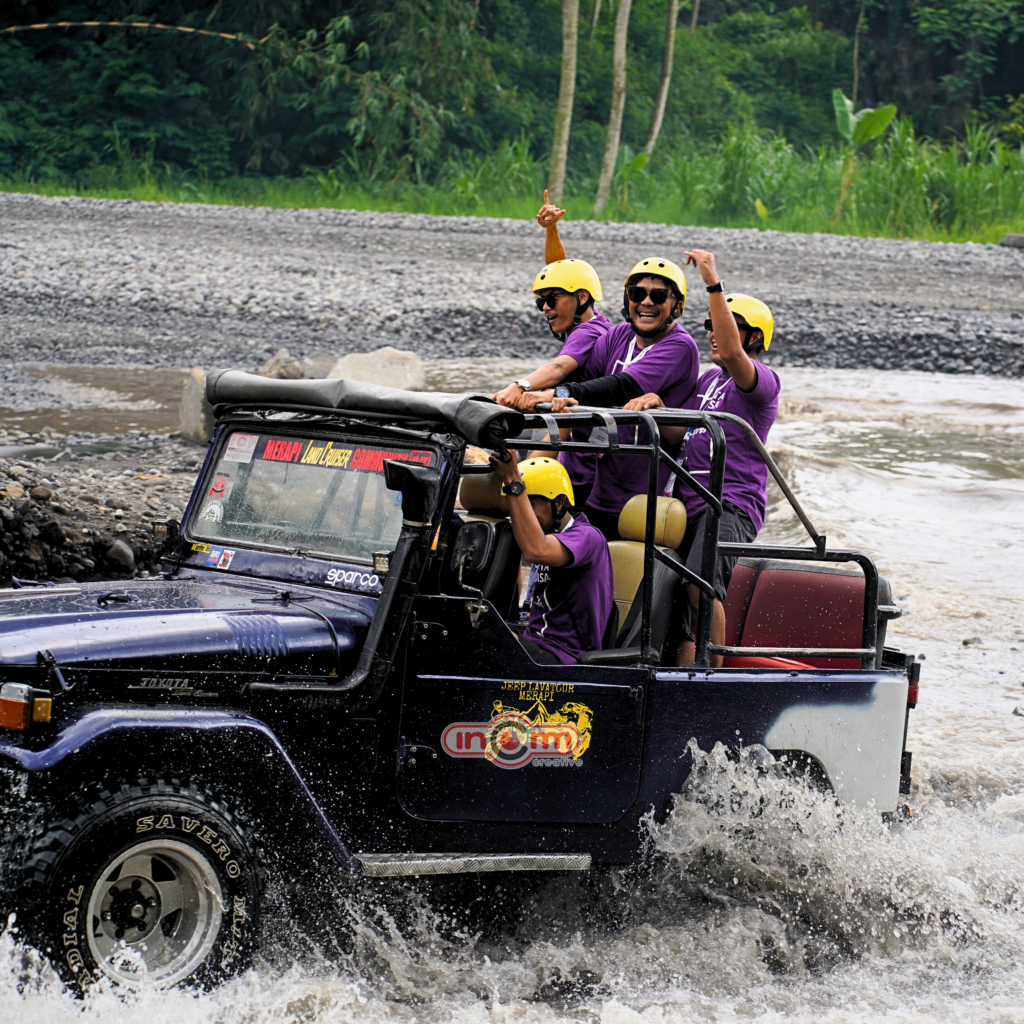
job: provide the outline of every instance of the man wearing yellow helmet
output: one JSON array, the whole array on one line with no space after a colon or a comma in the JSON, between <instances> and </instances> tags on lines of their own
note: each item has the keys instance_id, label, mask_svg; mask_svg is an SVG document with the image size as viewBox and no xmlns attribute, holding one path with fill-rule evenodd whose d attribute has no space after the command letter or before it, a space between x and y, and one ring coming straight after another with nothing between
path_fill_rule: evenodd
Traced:
<instances>
[{"instance_id":1,"label":"man wearing yellow helmet","mask_svg":"<svg viewBox=\"0 0 1024 1024\"><path fill-rule=\"evenodd\" d=\"M538 222L547 228L545 244L545 265L534 279L533 288L538 308L545 316L549 329L563 345L557 356L525 377L513 382L492 397L501 404L516 409L532 391L549 388L569 380L586 379L582 369L587 363L595 344L611 326L611 322L594 307L594 302L603 300L601 283L595 269L583 260L568 259L557 232L557 222L566 212L548 204L548 192L544 191L545 202L537 215ZM563 452L558 459L567 469L580 502L585 501L591 489L597 462L593 455ZM573 439L586 440L590 435L586 431Z\"/></svg>"},{"instance_id":2,"label":"man wearing yellow helmet","mask_svg":"<svg viewBox=\"0 0 1024 1024\"><path fill-rule=\"evenodd\" d=\"M549 391L530 396L532 402L551 401L556 412L574 404L635 408L634 402L653 393L670 406L679 406L694 391L699 371L699 354L695 341L676 321L683 311L686 297L686 277L681 267L662 257L648 257L635 265L625 280L622 312L627 322L613 327L596 345L584 369L591 380L566 383L557 393ZM588 519L610 539L618 539L618 515L631 496L647 491L647 461L632 455L607 452L599 459L594 485L586 506ZM620 429L620 444L632 444L635 427ZM640 443L645 443L646 428L639 428Z\"/></svg>"},{"instance_id":3,"label":"man wearing yellow helmet","mask_svg":"<svg viewBox=\"0 0 1024 1024\"><path fill-rule=\"evenodd\" d=\"M610 554L605 539L582 514L569 515L570 506L575 504L572 484L563 465L548 457L529 458L517 465L510 452L493 452L489 462L504 485L514 536L525 559L532 564L527 593L530 619L519 640L535 662L543 664L576 664L584 651L600 649L613 602L614 589Z\"/></svg>"},{"instance_id":4,"label":"man wearing yellow helmet","mask_svg":"<svg viewBox=\"0 0 1024 1024\"><path fill-rule=\"evenodd\" d=\"M770 346L774 324L769 306L749 295L724 293L713 254L702 249L686 252L687 262L699 268L709 294L709 313L705 322L713 367L700 376L695 392L682 407L727 412L747 420L764 443L777 414L780 382L776 372L759 361L759 354ZM719 526L721 542L748 543L754 540L763 523L766 506L768 470L746 432L733 422L720 421L725 435L727 455L723 486L723 512ZM700 573L707 507L701 498L671 475L666 493L674 493L687 504L687 532L679 550L690 570ZM678 461L699 481L707 483L711 459L711 441L704 428L688 429L664 426L661 434L667 442L683 442ZM725 635L724 602L735 558L721 556L716 567L714 584L716 591L712 627L712 643L723 644ZM667 404L656 394L646 394L633 405L637 408L658 408ZM683 643L678 664L693 661L694 647L690 627L690 639ZM689 585L689 605L697 607L698 589Z\"/></svg>"}]
</instances>

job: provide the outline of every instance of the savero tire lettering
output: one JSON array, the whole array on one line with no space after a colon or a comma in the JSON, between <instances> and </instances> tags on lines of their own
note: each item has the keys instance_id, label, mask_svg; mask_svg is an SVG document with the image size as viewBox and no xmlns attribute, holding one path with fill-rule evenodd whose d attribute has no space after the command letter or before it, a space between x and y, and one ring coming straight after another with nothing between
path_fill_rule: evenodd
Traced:
<instances>
[{"instance_id":1,"label":"savero tire lettering","mask_svg":"<svg viewBox=\"0 0 1024 1024\"><path fill-rule=\"evenodd\" d=\"M238 878L241 870L237 861L231 858L230 848L210 827L186 815L173 816L165 813L157 819L157 815L148 815L136 819L136 834L151 831L165 831L170 830L179 831L192 835L208 845L224 864L224 870L230 879Z\"/></svg>"},{"instance_id":2,"label":"savero tire lettering","mask_svg":"<svg viewBox=\"0 0 1024 1024\"><path fill-rule=\"evenodd\" d=\"M441 739L443 750L454 758L483 758L501 768L512 769L523 767L536 757L548 759L578 759L589 745L589 727L583 734L576 722L569 721L561 711L550 715L539 701L529 711L537 711L533 720L525 713L495 701L494 715L489 722L454 722L444 729ZM581 705L571 705L586 713L588 725L593 713ZM561 710L569 711L570 704Z\"/></svg>"}]
</instances>

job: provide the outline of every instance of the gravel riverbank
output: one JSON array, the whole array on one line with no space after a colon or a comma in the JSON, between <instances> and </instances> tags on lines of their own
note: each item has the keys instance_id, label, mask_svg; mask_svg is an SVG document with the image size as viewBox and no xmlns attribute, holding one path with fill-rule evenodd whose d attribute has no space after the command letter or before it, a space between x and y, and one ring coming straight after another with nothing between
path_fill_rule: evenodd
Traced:
<instances>
[{"instance_id":1,"label":"gravel riverbank","mask_svg":"<svg viewBox=\"0 0 1024 1024\"><path fill-rule=\"evenodd\" d=\"M0 194L0 354L8 360L179 367L193 364L254 366L282 346L299 356L325 349L340 354L392 344L432 358L505 356L544 357L556 348L532 305L528 289L542 257L542 233L532 221L320 210L279 210ZM569 252L594 262L606 286L605 310L618 319L618 284L631 264L653 250L681 262L683 250L697 246L715 250L728 288L757 294L772 305L778 322L771 358L781 365L863 366L1024 375L1024 250L969 244L932 243L759 231L569 221L562 232ZM698 284L683 320L695 330L705 311Z\"/></svg>"}]
</instances>

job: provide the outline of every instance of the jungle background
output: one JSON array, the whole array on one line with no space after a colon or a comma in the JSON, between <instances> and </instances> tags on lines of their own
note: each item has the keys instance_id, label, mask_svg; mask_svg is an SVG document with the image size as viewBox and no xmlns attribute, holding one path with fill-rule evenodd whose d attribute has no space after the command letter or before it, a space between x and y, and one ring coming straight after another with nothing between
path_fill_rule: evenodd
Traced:
<instances>
[{"instance_id":1,"label":"jungle background","mask_svg":"<svg viewBox=\"0 0 1024 1024\"><path fill-rule=\"evenodd\" d=\"M548 177L563 58L563 4L558 0L226 0L215 4L175 0L102 0L73 4L41 0L5 0L0 29L54 22L105 21L161 23L174 30L121 25L0 31L0 189L50 193L289 206L324 206L521 217L535 212ZM700 0L678 3L671 77L661 130L648 158L646 152L665 51L667 0L632 0L625 32L626 78L622 123L608 200L600 216L612 219L992 241L1024 223L1024 0L817 0L801 5L765 0ZM624 0L578 0L578 55L563 199L573 217L591 217L609 129L614 39ZM857 108L896 104L898 115L881 135L856 149L838 132L832 90L855 93ZM235 39L181 32L180 27L234 35Z\"/></svg>"}]
</instances>

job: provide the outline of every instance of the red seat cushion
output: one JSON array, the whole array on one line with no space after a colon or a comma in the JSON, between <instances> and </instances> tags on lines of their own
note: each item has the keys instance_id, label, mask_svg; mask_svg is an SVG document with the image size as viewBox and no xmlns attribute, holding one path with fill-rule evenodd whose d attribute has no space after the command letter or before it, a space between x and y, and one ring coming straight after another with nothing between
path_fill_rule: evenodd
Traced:
<instances>
[{"instance_id":1,"label":"red seat cushion","mask_svg":"<svg viewBox=\"0 0 1024 1024\"><path fill-rule=\"evenodd\" d=\"M730 668L770 668L798 670L810 667L809 663L785 658L742 656L724 656L723 661L723 667Z\"/></svg>"},{"instance_id":2,"label":"red seat cushion","mask_svg":"<svg viewBox=\"0 0 1024 1024\"><path fill-rule=\"evenodd\" d=\"M738 562L733 569L724 604L726 627L724 644L730 646L737 646L742 633L750 598L759 571L756 567Z\"/></svg>"},{"instance_id":3,"label":"red seat cushion","mask_svg":"<svg viewBox=\"0 0 1024 1024\"><path fill-rule=\"evenodd\" d=\"M736 646L753 647L826 647L857 648L862 647L864 579L860 573L819 571L772 567L762 569L757 576L742 627L741 640ZM860 659L801 657L804 663L818 667L855 668L860 666Z\"/></svg>"}]
</instances>

